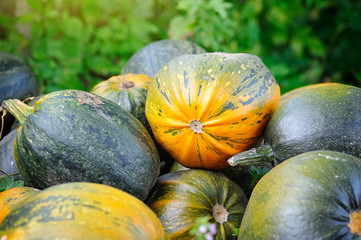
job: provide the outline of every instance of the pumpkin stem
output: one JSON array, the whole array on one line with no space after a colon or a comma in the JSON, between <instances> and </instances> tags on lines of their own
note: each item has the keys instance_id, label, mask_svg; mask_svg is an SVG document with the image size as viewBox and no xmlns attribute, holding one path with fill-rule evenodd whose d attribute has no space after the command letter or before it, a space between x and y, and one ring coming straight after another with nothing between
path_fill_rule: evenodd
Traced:
<instances>
[{"instance_id":1,"label":"pumpkin stem","mask_svg":"<svg viewBox=\"0 0 361 240\"><path fill-rule=\"evenodd\" d=\"M348 226L353 234L356 234L361 236L361 212L352 212L350 215L350 221L348 225Z\"/></svg>"},{"instance_id":2,"label":"pumpkin stem","mask_svg":"<svg viewBox=\"0 0 361 240\"><path fill-rule=\"evenodd\" d=\"M202 133L203 126L201 122L198 120L192 120L189 125L190 129L194 131L196 133Z\"/></svg>"},{"instance_id":3,"label":"pumpkin stem","mask_svg":"<svg viewBox=\"0 0 361 240\"><path fill-rule=\"evenodd\" d=\"M124 90L128 89L133 88L135 84L133 83L135 82L129 81L124 81L126 82L122 82L120 86L121 89L126 89Z\"/></svg>"},{"instance_id":4,"label":"pumpkin stem","mask_svg":"<svg viewBox=\"0 0 361 240\"><path fill-rule=\"evenodd\" d=\"M215 220L221 224L228 221L228 217L229 213L225 207L219 204L215 204L212 209L213 211L213 216Z\"/></svg>"},{"instance_id":5,"label":"pumpkin stem","mask_svg":"<svg viewBox=\"0 0 361 240\"><path fill-rule=\"evenodd\" d=\"M23 102L17 99L7 99L9 100L4 100L1 106L3 109L9 112L18 120L21 125L23 124L27 116L28 116L32 113L33 107L31 107L27 105Z\"/></svg>"},{"instance_id":6,"label":"pumpkin stem","mask_svg":"<svg viewBox=\"0 0 361 240\"><path fill-rule=\"evenodd\" d=\"M274 160L274 153L271 146L267 144L265 144L261 146L256 148L253 148L247 151L244 151L234 155L227 160L227 162L231 167L240 166L247 166L266 162L270 162Z\"/></svg>"}]
</instances>

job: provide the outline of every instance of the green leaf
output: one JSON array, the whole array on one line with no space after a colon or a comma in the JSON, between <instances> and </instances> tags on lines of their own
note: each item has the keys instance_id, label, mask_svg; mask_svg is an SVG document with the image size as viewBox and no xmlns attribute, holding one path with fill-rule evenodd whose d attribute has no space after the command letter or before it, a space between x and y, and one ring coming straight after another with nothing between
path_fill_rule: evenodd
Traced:
<instances>
[{"instance_id":1,"label":"green leaf","mask_svg":"<svg viewBox=\"0 0 361 240\"><path fill-rule=\"evenodd\" d=\"M43 7L43 1L41 0L27 0L27 2L31 7L34 10L38 12L41 12Z\"/></svg>"},{"instance_id":2,"label":"green leaf","mask_svg":"<svg viewBox=\"0 0 361 240\"><path fill-rule=\"evenodd\" d=\"M11 177L7 176L0 178L0 192L2 192L11 188L22 186L24 186L24 182L21 180L13 181L13 179Z\"/></svg>"}]
</instances>

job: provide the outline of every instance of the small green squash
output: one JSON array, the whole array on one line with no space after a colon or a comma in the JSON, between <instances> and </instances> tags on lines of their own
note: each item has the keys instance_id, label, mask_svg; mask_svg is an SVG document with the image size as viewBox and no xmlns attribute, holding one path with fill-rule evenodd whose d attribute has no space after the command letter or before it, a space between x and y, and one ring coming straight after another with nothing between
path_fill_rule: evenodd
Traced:
<instances>
[{"instance_id":1,"label":"small green squash","mask_svg":"<svg viewBox=\"0 0 361 240\"><path fill-rule=\"evenodd\" d=\"M361 159L344 153L322 150L303 153L283 162L272 169L261 179L255 187L250 198L241 224L238 239L243 240L249 240L260 239L264 240L283 239L309 240L356 239L361 236Z\"/></svg>"},{"instance_id":2,"label":"small green squash","mask_svg":"<svg viewBox=\"0 0 361 240\"><path fill-rule=\"evenodd\" d=\"M163 227L157 217L146 204L128 193L106 185L93 183L77 182L79 183L69 183L53 186L43 190L25 199L15 206L0 225L0 239L64 239L81 240L85 239L89 240L110 239L143 240L164 240L168 239Z\"/></svg>"},{"instance_id":3,"label":"small green squash","mask_svg":"<svg viewBox=\"0 0 361 240\"><path fill-rule=\"evenodd\" d=\"M249 160L250 165L254 159L257 162L275 159L280 162L299 154L310 151L317 150L328 150L342 152L361 158L361 88L343 84L327 84L314 86L303 89L290 98L280 106L269 121L264 132L264 144L261 151L254 155L252 152L244 152L231 157L227 162L231 165L241 165Z\"/></svg>"},{"instance_id":4,"label":"small green squash","mask_svg":"<svg viewBox=\"0 0 361 240\"><path fill-rule=\"evenodd\" d=\"M278 106L280 95L279 85L261 59L253 55L240 53L236 54L222 53L200 53L202 54L183 55L172 59L157 73L149 87L146 103L146 116L156 140L173 158L184 166L191 168L218 169L224 169L228 167L227 160L230 156L249 149L259 144L262 138L263 131L269 119Z\"/></svg>"},{"instance_id":5,"label":"small green squash","mask_svg":"<svg viewBox=\"0 0 361 240\"><path fill-rule=\"evenodd\" d=\"M35 106L31 107L19 101L13 100L7 100L3 102L3 107L15 116L19 121L21 125L17 133L14 149L16 162L21 173L25 180L38 189L42 189L59 183L86 181L106 184L123 190L145 201L149 192L153 186L160 172L160 163L157 150L151 137L144 127L136 118L113 102L94 94L79 90L61 90L46 95L36 102Z\"/></svg>"},{"instance_id":6,"label":"small green squash","mask_svg":"<svg viewBox=\"0 0 361 240\"><path fill-rule=\"evenodd\" d=\"M214 238L218 240L225 239L231 239L235 228L239 227L245 209L247 204L247 199L241 188L235 183L226 177L224 174L211 171L195 169L187 170L168 173L159 177L155 187L155 192L148 205L158 216L170 238L175 240L180 239L191 239L190 231L195 225L200 218L209 217L209 222L217 224L217 234Z\"/></svg>"},{"instance_id":7,"label":"small green squash","mask_svg":"<svg viewBox=\"0 0 361 240\"><path fill-rule=\"evenodd\" d=\"M9 99L14 98L22 100L26 99L28 97L37 96L39 93L39 86L35 77L30 67L25 64L20 58L12 54L4 52L0 52L0 106L4 99ZM7 134L11 131L10 129L14 119L11 115L7 115L4 119L4 127L1 138ZM0 108L0 116L3 114Z\"/></svg>"},{"instance_id":8,"label":"small green squash","mask_svg":"<svg viewBox=\"0 0 361 240\"><path fill-rule=\"evenodd\" d=\"M132 114L144 125L149 132L151 132L150 127L145 115L145 104L149 85L152 80L151 78L143 74L125 74L123 75L113 76L107 80L101 82L97 84L92 88L91 93L96 94L114 102L124 109Z\"/></svg>"},{"instance_id":9,"label":"small green squash","mask_svg":"<svg viewBox=\"0 0 361 240\"><path fill-rule=\"evenodd\" d=\"M122 69L121 74L133 73L136 74L143 74L152 78L153 78L158 71L169 61L175 57L182 55L189 54L194 54L207 52L195 43L184 40L166 39L157 41L153 42L145 46L132 55Z\"/></svg>"}]
</instances>

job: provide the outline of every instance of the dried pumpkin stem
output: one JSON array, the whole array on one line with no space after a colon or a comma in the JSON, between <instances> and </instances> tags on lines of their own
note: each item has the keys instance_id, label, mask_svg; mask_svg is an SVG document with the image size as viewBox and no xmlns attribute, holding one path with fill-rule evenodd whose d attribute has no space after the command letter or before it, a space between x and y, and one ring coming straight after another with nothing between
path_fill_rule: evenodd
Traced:
<instances>
[{"instance_id":1,"label":"dried pumpkin stem","mask_svg":"<svg viewBox=\"0 0 361 240\"><path fill-rule=\"evenodd\" d=\"M267 162L272 162L274 159L274 153L271 146L267 144L265 144L259 147L250 149L251 150L241 152L232 156L232 157L227 160L227 162L231 167L242 166L246 166Z\"/></svg>"},{"instance_id":2,"label":"dried pumpkin stem","mask_svg":"<svg viewBox=\"0 0 361 240\"><path fill-rule=\"evenodd\" d=\"M225 207L219 204L215 204L212 209L213 211L213 216L216 221L221 224L228 221L228 217L229 213Z\"/></svg>"},{"instance_id":3,"label":"dried pumpkin stem","mask_svg":"<svg viewBox=\"0 0 361 240\"><path fill-rule=\"evenodd\" d=\"M28 116L32 113L33 107L28 106L28 105L21 101L17 99L7 99L9 100L4 100L1 107L3 108L3 110L10 112L19 122L22 125L24 122L27 116Z\"/></svg>"}]
</instances>

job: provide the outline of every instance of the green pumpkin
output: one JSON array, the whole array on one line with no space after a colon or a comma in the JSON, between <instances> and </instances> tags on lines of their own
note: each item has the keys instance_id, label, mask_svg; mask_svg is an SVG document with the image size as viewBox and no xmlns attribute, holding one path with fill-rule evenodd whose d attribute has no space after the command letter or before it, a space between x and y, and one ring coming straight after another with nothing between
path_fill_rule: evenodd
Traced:
<instances>
[{"instance_id":1,"label":"green pumpkin","mask_svg":"<svg viewBox=\"0 0 361 240\"><path fill-rule=\"evenodd\" d=\"M136 74L143 74L152 78L153 78L158 71L160 69L169 61L175 57L182 55L202 53L207 52L197 44L184 40L164 39L157 41L153 42L145 46L132 55L122 69L121 74L133 73Z\"/></svg>"},{"instance_id":2,"label":"green pumpkin","mask_svg":"<svg viewBox=\"0 0 361 240\"><path fill-rule=\"evenodd\" d=\"M39 86L35 77L32 71L21 59L14 55L9 53L0 52L0 105L6 99L16 98L17 99L23 100L29 97L35 96L39 95ZM11 131L11 126L14 122L14 118L9 114L4 117L4 126L1 138L3 137ZM3 114L0 108L0 116Z\"/></svg>"},{"instance_id":3,"label":"green pumpkin","mask_svg":"<svg viewBox=\"0 0 361 240\"><path fill-rule=\"evenodd\" d=\"M151 137L144 127L136 118L113 102L99 96L79 90L63 90L48 94L37 101L34 107L28 106L20 101L12 100L3 101L3 106L18 119L21 125L17 133L14 150L16 162L21 173L25 180L35 187L41 189L60 183L86 181L107 184L123 190L139 198L144 200L153 186L160 172L160 163L158 153Z\"/></svg>"},{"instance_id":4,"label":"green pumpkin","mask_svg":"<svg viewBox=\"0 0 361 240\"><path fill-rule=\"evenodd\" d=\"M170 239L191 239L190 231L196 224L200 218L209 217L208 221L217 225L217 234L214 239L231 239L235 229L240 225L247 202L247 198L241 188L222 173L197 169L179 171L167 173L158 178L153 196L150 200L148 205L156 213L163 225Z\"/></svg>"},{"instance_id":5,"label":"green pumpkin","mask_svg":"<svg viewBox=\"0 0 361 240\"><path fill-rule=\"evenodd\" d=\"M249 240L260 239L264 240L283 239L309 240L314 239L320 240L333 239L355 239L361 236L361 192L360 188L361 182L361 159L348 154L333 151L319 150L301 154L287 160L278 165L265 175L258 183L254 189L248 203L240 228L238 240Z\"/></svg>"},{"instance_id":6,"label":"green pumpkin","mask_svg":"<svg viewBox=\"0 0 361 240\"><path fill-rule=\"evenodd\" d=\"M228 162L231 166L237 165L241 165L245 163L250 164L257 162L276 160L281 162L289 158L305 152L316 150L328 150L342 152L361 158L361 88L343 84L323 84L301 89L294 94L290 94L287 101L282 101L282 105L277 109L269 121L264 132L264 144L261 149L253 149L248 152L244 152L232 157Z\"/></svg>"}]
</instances>

